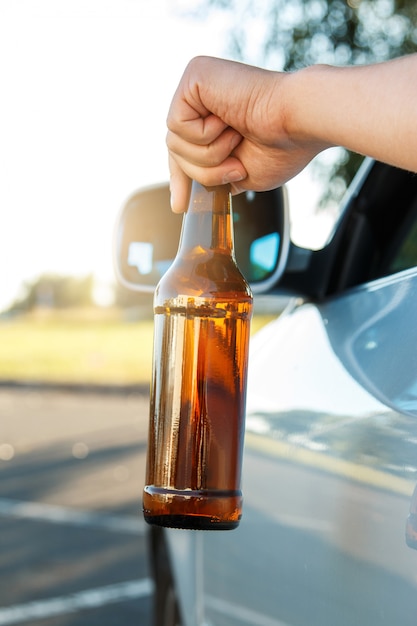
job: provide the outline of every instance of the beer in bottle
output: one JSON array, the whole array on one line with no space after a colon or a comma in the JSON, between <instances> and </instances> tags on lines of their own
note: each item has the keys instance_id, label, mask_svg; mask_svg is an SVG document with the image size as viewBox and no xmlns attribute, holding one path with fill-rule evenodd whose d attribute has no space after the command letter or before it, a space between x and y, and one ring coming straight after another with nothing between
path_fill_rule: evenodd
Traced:
<instances>
[{"instance_id":1,"label":"beer in bottle","mask_svg":"<svg viewBox=\"0 0 417 626\"><path fill-rule=\"evenodd\" d=\"M251 290L237 266L234 251L232 206L229 186L204 187L193 181L189 209L184 216L178 253L172 265L159 282L154 296L154 347L146 483L143 494L144 517L148 523L170 527L194 529L231 529L238 526L242 510L241 471L244 431L248 349L252 302Z\"/></svg>"}]
</instances>

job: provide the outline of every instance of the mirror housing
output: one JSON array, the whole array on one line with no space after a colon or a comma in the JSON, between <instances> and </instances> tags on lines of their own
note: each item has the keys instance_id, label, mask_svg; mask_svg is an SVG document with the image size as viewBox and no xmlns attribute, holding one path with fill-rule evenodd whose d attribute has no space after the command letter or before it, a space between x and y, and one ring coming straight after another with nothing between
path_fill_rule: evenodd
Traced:
<instances>
[{"instance_id":1,"label":"mirror housing","mask_svg":"<svg viewBox=\"0 0 417 626\"><path fill-rule=\"evenodd\" d=\"M182 225L182 216L172 212L170 208L170 196L168 184L160 184L140 190L132 195L123 206L116 223L114 242L114 259L115 271L118 281L131 290L151 293L176 256ZM290 246L288 202L285 188L281 187L267 192L246 192L232 198L236 259L239 267L251 286L253 293L264 293L277 283L285 269Z\"/></svg>"}]
</instances>

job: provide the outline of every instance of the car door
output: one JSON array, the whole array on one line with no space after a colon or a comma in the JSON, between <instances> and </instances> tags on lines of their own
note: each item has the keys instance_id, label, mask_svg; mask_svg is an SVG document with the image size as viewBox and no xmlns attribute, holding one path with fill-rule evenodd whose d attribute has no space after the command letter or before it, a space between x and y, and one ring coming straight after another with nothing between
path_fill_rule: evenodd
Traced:
<instances>
[{"instance_id":1,"label":"car door","mask_svg":"<svg viewBox=\"0 0 417 626\"><path fill-rule=\"evenodd\" d=\"M360 227L367 241L380 240L372 255L361 237L351 235L343 242L344 254L331 253L328 284L333 286L320 298L291 299L285 312L256 335L251 345L243 483L244 515L239 528L231 533L196 533L191 537L176 531L167 533L175 568L187 553L193 564L192 591L198 623L214 626L331 626L415 625L417 613L417 554L413 548L416 535L409 513L417 508L412 496L417 480L417 231L416 224L417 190L415 180L409 189L397 193L397 204L392 204L393 190L383 187L384 176L379 173L378 208L361 209L371 229ZM381 229L378 219L394 225ZM362 190L354 201L363 206ZM376 189L368 187L369 195L375 199ZM184 585L177 581L184 601ZM355 257L355 248L361 260L360 268Z\"/></svg>"}]
</instances>

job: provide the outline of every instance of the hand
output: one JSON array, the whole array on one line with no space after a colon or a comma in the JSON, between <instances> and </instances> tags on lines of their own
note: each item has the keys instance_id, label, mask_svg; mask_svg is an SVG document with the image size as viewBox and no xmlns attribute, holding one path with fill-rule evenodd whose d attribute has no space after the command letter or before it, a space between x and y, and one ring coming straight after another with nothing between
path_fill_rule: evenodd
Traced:
<instances>
[{"instance_id":1,"label":"hand","mask_svg":"<svg viewBox=\"0 0 417 626\"><path fill-rule=\"evenodd\" d=\"M174 211L181 212L187 208L191 179L195 179L207 186L231 183L232 193L238 193L244 190L265 190L278 187L301 170L325 145L314 142L297 145L286 129L285 100L285 86L291 79L291 74L272 72L238 63L206 57L198 57L190 62L184 73L173 99L167 119L168 130L167 139L169 154L171 178L171 203Z\"/></svg>"},{"instance_id":2,"label":"hand","mask_svg":"<svg viewBox=\"0 0 417 626\"><path fill-rule=\"evenodd\" d=\"M171 177L171 203L174 211L181 212L187 209L191 178L207 186L230 183L234 194L245 190L264 191L280 186L302 170L313 157L325 148L337 145L417 173L417 134L415 128L415 113L417 109L417 54L382 63L367 66L345 67L315 66L292 73L273 72L229 61L205 57L194 58L187 67L172 101L167 120L168 128L167 140Z\"/></svg>"}]
</instances>

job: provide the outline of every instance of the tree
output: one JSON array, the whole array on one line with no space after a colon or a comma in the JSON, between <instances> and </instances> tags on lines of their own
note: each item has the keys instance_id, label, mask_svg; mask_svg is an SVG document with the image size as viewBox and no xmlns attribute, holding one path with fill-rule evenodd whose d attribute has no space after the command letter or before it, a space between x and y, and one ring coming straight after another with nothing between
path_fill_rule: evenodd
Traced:
<instances>
[{"instance_id":1,"label":"tree","mask_svg":"<svg viewBox=\"0 0 417 626\"><path fill-rule=\"evenodd\" d=\"M231 23L227 53L237 60L277 70L291 71L314 63L325 63L338 65L361 64L386 60L417 50L417 0L196 0L192 14L198 19L206 19L215 10ZM342 150L337 161L330 170L328 165L320 167L320 159L317 160L317 173L326 178L328 191L323 200L334 200L344 191L355 173L361 160L361 156Z\"/></svg>"},{"instance_id":2,"label":"tree","mask_svg":"<svg viewBox=\"0 0 417 626\"><path fill-rule=\"evenodd\" d=\"M31 310L37 307L60 308L91 306L93 303L92 293L93 289L93 276L91 275L79 278L70 276L64 276L53 274L44 274L33 281L24 285L24 296L14 303L10 310L27 311Z\"/></svg>"}]
</instances>

